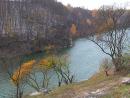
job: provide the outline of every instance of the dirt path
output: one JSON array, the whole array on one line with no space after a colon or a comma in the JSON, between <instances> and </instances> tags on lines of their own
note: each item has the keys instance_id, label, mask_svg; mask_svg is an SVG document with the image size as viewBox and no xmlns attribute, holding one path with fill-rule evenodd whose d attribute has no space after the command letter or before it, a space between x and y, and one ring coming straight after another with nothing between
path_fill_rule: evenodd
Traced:
<instances>
[{"instance_id":1,"label":"dirt path","mask_svg":"<svg viewBox=\"0 0 130 98\"><path fill-rule=\"evenodd\" d=\"M77 93L80 93L73 98L99 98L104 95L110 92L110 88L111 90L114 86L115 87L121 83L120 80L120 78L118 81L114 81L110 83L106 82L101 83L97 85L99 87L94 87L97 89L94 89L94 88L90 90L86 90L79 92Z\"/></svg>"}]
</instances>

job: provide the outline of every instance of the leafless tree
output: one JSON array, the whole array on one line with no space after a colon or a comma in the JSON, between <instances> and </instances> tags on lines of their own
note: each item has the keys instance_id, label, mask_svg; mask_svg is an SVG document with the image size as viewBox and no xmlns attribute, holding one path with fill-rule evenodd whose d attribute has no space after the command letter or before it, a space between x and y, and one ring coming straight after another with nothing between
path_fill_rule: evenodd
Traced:
<instances>
[{"instance_id":1,"label":"leafless tree","mask_svg":"<svg viewBox=\"0 0 130 98\"><path fill-rule=\"evenodd\" d=\"M56 73L58 80L58 86L61 86L62 83L67 84L67 85L73 83L74 81L74 74L73 76L71 72L70 72L68 60L67 62L64 57L64 60L60 58L58 58L58 63L55 63L54 66L54 70Z\"/></svg>"},{"instance_id":2,"label":"leafless tree","mask_svg":"<svg viewBox=\"0 0 130 98\"><path fill-rule=\"evenodd\" d=\"M104 6L100 8L98 12L99 17L96 22L97 22L97 27L96 31L95 31L97 35L95 36L90 37L89 39L97 45L99 46L99 47L103 52L111 57L113 64L115 67L116 71L119 71L123 64L122 56L124 47L125 47L126 35L127 35L126 31L128 27L125 24L122 20L122 18L123 18L126 11L124 8L120 8L113 6Z\"/></svg>"},{"instance_id":3,"label":"leafless tree","mask_svg":"<svg viewBox=\"0 0 130 98\"><path fill-rule=\"evenodd\" d=\"M50 68L50 70L46 70L41 68L41 69L34 67L33 69L29 74L27 78L27 84L34 89L39 92L42 90L40 89L44 89L48 90L49 83L52 76L49 75L49 74L51 70ZM41 77L39 77L40 74Z\"/></svg>"},{"instance_id":4,"label":"leafless tree","mask_svg":"<svg viewBox=\"0 0 130 98\"><path fill-rule=\"evenodd\" d=\"M2 67L4 72L6 73L4 74L7 74L9 78L7 79L10 81L14 82L15 91L14 89L15 92L11 92L13 93L9 96L12 96L14 98L22 98L24 91L24 90L26 86L26 79L25 78L27 77L25 77L21 79L20 77L21 69L21 65L23 61L23 57L7 57L5 58L6 57L0 59L1 63L3 66L4 67ZM17 80L14 80L13 76L15 71L16 71L18 66L19 69L17 73L17 78L16 76Z\"/></svg>"}]
</instances>

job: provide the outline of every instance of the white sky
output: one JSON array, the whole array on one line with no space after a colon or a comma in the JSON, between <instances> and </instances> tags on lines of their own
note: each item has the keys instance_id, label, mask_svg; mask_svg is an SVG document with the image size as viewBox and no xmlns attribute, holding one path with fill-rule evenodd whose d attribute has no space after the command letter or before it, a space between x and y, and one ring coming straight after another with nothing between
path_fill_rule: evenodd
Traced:
<instances>
[{"instance_id":1,"label":"white sky","mask_svg":"<svg viewBox=\"0 0 130 98\"><path fill-rule=\"evenodd\" d=\"M71 4L71 6L76 7L84 7L90 9L96 9L103 5L112 5L116 3L116 4L124 7L125 6L130 9L130 0L56 0L62 2L64 5Z\"/></svg>"}]
</instances>

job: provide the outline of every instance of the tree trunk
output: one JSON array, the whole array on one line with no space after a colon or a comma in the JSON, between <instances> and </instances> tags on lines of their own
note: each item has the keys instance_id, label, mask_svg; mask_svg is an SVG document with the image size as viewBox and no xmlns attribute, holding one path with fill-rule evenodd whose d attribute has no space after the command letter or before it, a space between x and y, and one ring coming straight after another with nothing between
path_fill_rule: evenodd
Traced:
<instances>
[{"instance_id":1,"label":"tree trunk","mask_svg":"<svg viewBox=\"0 0 130 98\"><path fill-rule=\"evenodd\" d=\"M106 76L109 76L108 71L106 69L105 72Z\"/></svg>"},{"instance_id":2,"label":"tree trunk","mask_svg":"<svg viewBox=\"0 0 130 98\"><path fill-rule=\"evenodd\" d=\"M123 63L122 57L116 57L118 58L113 58L112 61L115 67L115 71L117 72L121 70L121 67Z\"/></svg>"}]
</instances>

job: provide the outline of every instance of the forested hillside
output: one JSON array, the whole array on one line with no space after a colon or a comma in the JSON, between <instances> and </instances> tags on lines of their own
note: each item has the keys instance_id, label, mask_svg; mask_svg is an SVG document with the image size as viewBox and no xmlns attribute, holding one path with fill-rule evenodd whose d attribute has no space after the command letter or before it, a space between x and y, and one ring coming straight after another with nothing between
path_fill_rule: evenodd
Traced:
<instances>
[{"instance_id":1,"label":"forested hillside","mask_svg":"<svg viewBox=\"0 0 130 98\"><path fill-rule=\"evenodd\" d=\"M70 6L65 6L58 2L54 0L12 0L14 1L6 0L1 0L0 5L0 42L1 40L0 47L0 54L4 56L11 53L14 55L14 53L18 54L22 54L38 51L38 52L44 49L46 47L44 46L49 46L49 45L61 48L65 47L69 47L72 43L72 39L81 35L83 36L86 32L89 33L91 22L89 19L92 18L91 13L91 11L82 9L80 8L74 8ZM87 32L87 28L83 26L87 26L89 32ZM88 25L85 24L87 23Z\"/></svg>"},{"instance_id":2,"label":"forested hillside","mask_svg":"<svg viewBox=\"0 0 130 98\"><path fill-rule=\"evenodd\" d=\"M74 8L69 5L65 6L59 2L55 0L1 0L0 3L0 52L1 56L10 55L14 55L29 54L35 52L39 52L44 50L44 48L49 46L57 48L63 48L72 46L73 42L73 38L74 39L78 37L84 37L91 34L91 35L96 33L98 27L96 26L97 20L100 20L98 16L98 11L96 10L89 10L81 8ZM101 27L102 23L101 25L97 25Z\"/></svg>"}]
</instances>

